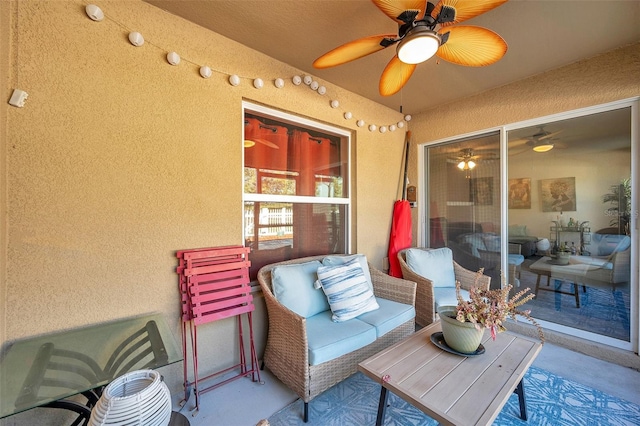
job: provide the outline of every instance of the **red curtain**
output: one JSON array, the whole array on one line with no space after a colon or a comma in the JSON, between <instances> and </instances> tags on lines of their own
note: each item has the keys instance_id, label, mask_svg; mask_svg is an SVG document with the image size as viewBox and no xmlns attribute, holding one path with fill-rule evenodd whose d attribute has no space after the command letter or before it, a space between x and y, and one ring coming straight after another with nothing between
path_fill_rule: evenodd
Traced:
<instances>
[{"instance_id":1,"label":"red curtain","mask_svg":"<svg viewBox=\"0 0 640 426\"><path fill-rule=\"evenodd\" d=\"M294 130L290 138L289 161L290 170L299 172L300 176L297 189L297 195L311 196L315 196L316 174L328 173L329 169L331 153L331 145L330 140L323 138L316 138L305 132Z\"/></svg>"},{"instance_id":2,"label":"red curtain","mask_svg":"<svg viewBox=\"0 0 640 426\"><path fill-rule=\"evenodd\" d=\"M288 145L289 139L287 127L266 125L256 119L250 118L245 118L245 140L253 143L253 146L247 146L245 141L245 166L256 168L263 168L273 170L287 170L287 159Z\"/></svg>"}]
</instances>

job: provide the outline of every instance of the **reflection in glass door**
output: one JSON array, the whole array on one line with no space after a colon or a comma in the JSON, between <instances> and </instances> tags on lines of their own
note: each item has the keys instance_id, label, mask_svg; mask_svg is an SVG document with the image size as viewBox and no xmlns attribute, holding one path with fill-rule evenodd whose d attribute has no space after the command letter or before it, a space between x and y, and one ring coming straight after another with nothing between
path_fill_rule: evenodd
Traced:
<instances>
[{"instance_id":1,"label":"reflection in glass door","mask_svg":"<svg viewBox=\"0 0 640 426\"><path fill-rule=\"evenodd\" d=\"M632 316L631 302L638 289L632 289L631 270L631 244L634 230L629 226L631 211L631 108L627 107L569 119L545 122L508 132L508 242L520 244L525 259L519 272L520 286L536 289L536 298L525 306L534 317L550 325L564 327L572 334L591 333L630 343Z\"/></svg>"},{"instance_id":2,"label":"reflection in glass door","mask_svg":"<svg viewBox=\"0 0 640 426\"><path fill-rule=\"evenodd\" d=\"M463 267L474 272L484 267L484 274L492 277L491 283L494 288L500 287L500 258L501 254L500 239L501 218L500 213L500 170L499 151L500 139L498 131L439 145L427 146L428 216L429 220L428 239L430 248L449 247L453 253L454 260Z\"/></svg>"},{"instance_id":3,"label":"reflection in glass door","mask_svg":"<svg viewBox=\"0 0 640 426\"><path fill-rule=\"evenodd\" d=\"M439 141L424 145L425 210L424 245L430 247L450 247L458 263L473 271L484 266L494 288L500 286L500 265L508 266L507 281L521 290L529 287L537 297L524 306L545 328L620 348L637 351L639 333L638 242L638 161L640 151L634 126L638 126L638 101L622 101L610 104L506 126L502 129L469 137Z\"/></svg>"}]
</instances>

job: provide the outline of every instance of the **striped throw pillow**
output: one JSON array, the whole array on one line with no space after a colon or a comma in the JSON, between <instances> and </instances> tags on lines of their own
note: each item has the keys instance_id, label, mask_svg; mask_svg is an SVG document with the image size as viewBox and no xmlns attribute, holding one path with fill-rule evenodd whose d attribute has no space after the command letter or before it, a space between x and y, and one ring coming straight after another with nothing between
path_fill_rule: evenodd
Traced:
<instances>
[{"instance_id":1,"label":"striped throw pillow","mask_svg":"<svg viewBox=\"0 0 640 426\"><path fill-rule=\"evenodd\" d=\"M369 286L362 268L358 259L355 258L341 265L321 266L317 270L318 278L317 286L321 286L328 300L331 309L333 313L332 318L333 322L342 322L356 317L364 313L378 309L379 307L372 290Z\"/></svg>"}]
</instances>

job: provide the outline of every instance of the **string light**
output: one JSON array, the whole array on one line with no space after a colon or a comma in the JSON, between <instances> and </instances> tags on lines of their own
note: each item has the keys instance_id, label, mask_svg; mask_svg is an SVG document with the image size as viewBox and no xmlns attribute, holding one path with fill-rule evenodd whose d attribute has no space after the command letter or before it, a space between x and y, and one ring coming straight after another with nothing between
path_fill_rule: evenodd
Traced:
<instances>
[{"instance_id":1,"label":"string light","mask_svg":"<svg viewBox=\"0 0 640 426\"><path fill-rule=\"evenodd\" d=\"M243 77L236 74L230 74L221 70L214 69L208 66L199 64L186 58L181 58L177 52L168 52L166 56L167 62L172 65L178 65L182 60L198 67L201 78L209 79L213 72L227 75L230 86L240 86L242 77L251 80L255 89L260 89L264 87L264 82L261 78L247 77ZM100 22L105 18L113 22L129 31L128 37L131 44L135 46L141 46L146 42L141 33L132 31L125 25L115 20L104 14L102 10L96 5L90 4L85 7L85 12L90 19L96 22ZM294 86L299 86L303 83L311 89L315 91L321 96L326 94L327 90L326 86L322 85L310 75L295 75L290 78ZM412 116L407 114L401 121L393 124L376 126L376 124L371 124L367 127L371 133L377 130L382 134L388 131L393 132L397 129L404 128L405 124L411 120ZM274 86L279 89L285 87L285 80L279 77L273 80ZM331 108L336 109L340 107L340 102L334 98L329 103ZM344 120L351 120L354 116L349 110L343 113ZM360 118L356 120L356 125L362 128L365 124L365 120ZM161 50L166 50L148 41L147 43Z\"/></svg>"}]
</instances>

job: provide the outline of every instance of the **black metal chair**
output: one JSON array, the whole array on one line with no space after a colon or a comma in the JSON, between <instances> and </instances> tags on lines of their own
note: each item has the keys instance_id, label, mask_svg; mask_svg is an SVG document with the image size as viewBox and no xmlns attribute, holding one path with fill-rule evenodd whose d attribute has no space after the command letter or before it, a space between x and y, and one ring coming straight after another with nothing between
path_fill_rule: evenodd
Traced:
<instances>
[{"instance_id":1,"label":"black metal chair","mask_svg":"<svg viewBox=\"0 0 640 426\"><path fill-rule=\"evenodd\" d=\"M151 369L166 365L168 358L167 352L157 327L155 321L148 321L144 327L134 333L120 344L114 351L104 368L104 372L108 378L113 379L122 375L130 371L149 368Z\"/></svg>"}]
</instances>

